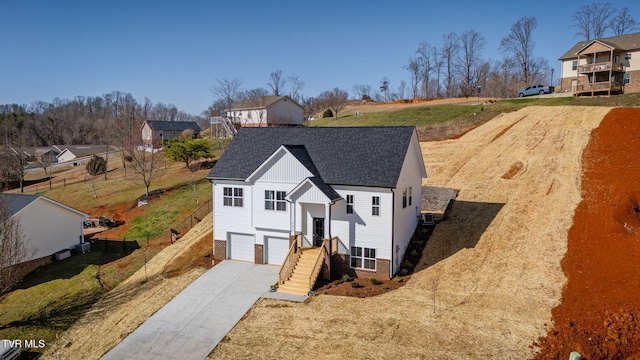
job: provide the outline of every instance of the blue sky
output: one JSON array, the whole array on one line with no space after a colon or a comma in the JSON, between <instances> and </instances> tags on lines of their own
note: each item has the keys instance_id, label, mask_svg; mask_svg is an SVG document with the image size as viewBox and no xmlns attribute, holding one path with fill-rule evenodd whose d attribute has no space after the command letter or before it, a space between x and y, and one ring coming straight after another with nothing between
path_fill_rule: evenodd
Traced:
<instances>
[{"instance_id":1,"label":"blue sky","mask_svg":"<svg viewBox=\"0 0 640 360\"><path fill-rule=\"evenodd\" d=\"M195 115L206 109L214 100L211 90L217 78L241 78L245 89L266 86L271 72L280 69L284 76L297 75L306 83L302 95L314 96L335 86L350 91L354 84L369 84L376 89L382 77L389 78L394 89L401 80L409 81L409 73L402 68L423 40L439 47L443 34L475 29L488 41L483 54L485 59L500 59L499 44L514 22L524 16L535 16L539 26L534 32L535 56L546 58L555 69L555 79L560 75L558 58L576 42L575 29L570 28L571 16L579 7L594 2L577 0L497 1L460 0L456 1L360 1L356 0L288 1L119 1L66 1L2 0L0 4L0 104L29 104L35 100L71 99L76 96L98 96L116 90L131 93L137 100L147 96L151 101L175 105L180 109ZM633 17L640 20L640 0L618 0L615 8L628 7Z\"/></svg>"}]
</instances>

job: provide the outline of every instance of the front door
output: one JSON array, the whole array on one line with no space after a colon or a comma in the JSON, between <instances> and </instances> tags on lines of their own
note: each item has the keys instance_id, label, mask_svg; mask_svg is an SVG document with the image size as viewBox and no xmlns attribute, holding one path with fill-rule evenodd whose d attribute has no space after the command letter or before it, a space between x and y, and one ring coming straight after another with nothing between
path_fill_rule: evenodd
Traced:
<instances>
[{"instance_id":1,"label":"front door","mask_svg":"<svg viewBox=\"0 0 640 360\"><path fill-rule=\"evenodd\" d=\"M322 246L322 242L324 235L324 218L313 218L313 246L318 247Z\"/></svg>"}]
</instances>

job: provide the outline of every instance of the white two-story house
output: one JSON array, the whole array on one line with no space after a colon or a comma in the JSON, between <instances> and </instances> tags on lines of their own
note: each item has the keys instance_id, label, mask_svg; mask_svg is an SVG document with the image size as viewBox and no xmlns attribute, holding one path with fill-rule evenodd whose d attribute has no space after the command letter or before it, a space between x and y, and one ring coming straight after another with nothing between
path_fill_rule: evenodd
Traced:
<instances>
[{"instance_id":1,"label":"white two-story house","mask_svg":"<svg viewBox=\"0 0 640 360\"><path fill-rule=\"evenodd\" d=\"M415 127L270 127L264 128L241 128L229 147L208 175L213 185L214 215L214 256L219 259L235 259L264 264L296 263L290 258L301 249L323 248L327 255L324 270L337 276L348 273L366 277L390 278L397 272L408 243L414 232L420 216L420 196L422 180L427 177Z\"/></svg>"}]
</instances>

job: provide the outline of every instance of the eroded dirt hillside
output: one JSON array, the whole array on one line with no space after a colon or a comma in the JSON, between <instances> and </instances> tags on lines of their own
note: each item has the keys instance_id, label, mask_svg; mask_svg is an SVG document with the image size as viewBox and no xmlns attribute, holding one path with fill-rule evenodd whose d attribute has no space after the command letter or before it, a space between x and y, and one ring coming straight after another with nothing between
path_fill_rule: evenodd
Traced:
<instances>
[{"instance_id":1,"label":"eroded dirt hillside","mask_svg":"<svg viewBox=\"0 0 640 360\"><path fill-rule=\"evenodd\" d=\"M561 292L566 280L560 265L567 249L567 238L575 210L581 199L580 185L582 152L592 131L610 109L587 107L529 107L514 113L503 115L475 129L459 139L421 144L429 178L425 184L459 189L460 193L447 221L438 225L427 245L417 273L399 290L377 297L362 299L320 295L302 304L263 299L259 301L245 317L208 358L303 358L320 356L324 358L475 358L531 358L538 350L531 344L551 328L551 310L560 303Z\"/></svg>"},{"instance_id":2,"label":"eroded dirt hillside","mask_svg":"<svg viewBox=\"0 0 640 360\"><path fill-rule=\"evenodd\" d=\"M562 294L562 303L553 310L554 327L539 343L544 347L538 359L567 359L571 351L578 351L585 359L640 359L640 273L637 268L640 254L640 137L640 109L613 109L603 120L600 126L595 130L583 154L582 200L575 212L574 223L569 232L568 251L561 265L569 281Z\"/></svg>"}]
</instances>

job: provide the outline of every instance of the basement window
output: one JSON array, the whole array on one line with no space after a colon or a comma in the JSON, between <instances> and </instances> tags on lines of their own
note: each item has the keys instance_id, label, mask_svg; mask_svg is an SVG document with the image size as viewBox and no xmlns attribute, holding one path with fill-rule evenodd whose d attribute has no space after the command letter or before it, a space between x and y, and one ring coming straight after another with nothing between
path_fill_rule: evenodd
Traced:
<instances>
[{"instance_id":1,"label":"basement window","mask_svg":"<svg viewBox=\"0 0 640 360\"><path fill-rule=\"evenodd\" d=\"M376 270L376 250L371 248L356 247L352 246L350 254L350 264L352 268L357 268L369 270Z\"/></svg>"},{"instance_id":2,"label":"basement window","mask_svg":"<svg viewBox=\"0 0 640 360\"><path fill-rule=\"evenodd\" d=\"M623 77L623 82L625 85L630 83L630 73L625 73Z\"/></svg>"}]
</instances>

